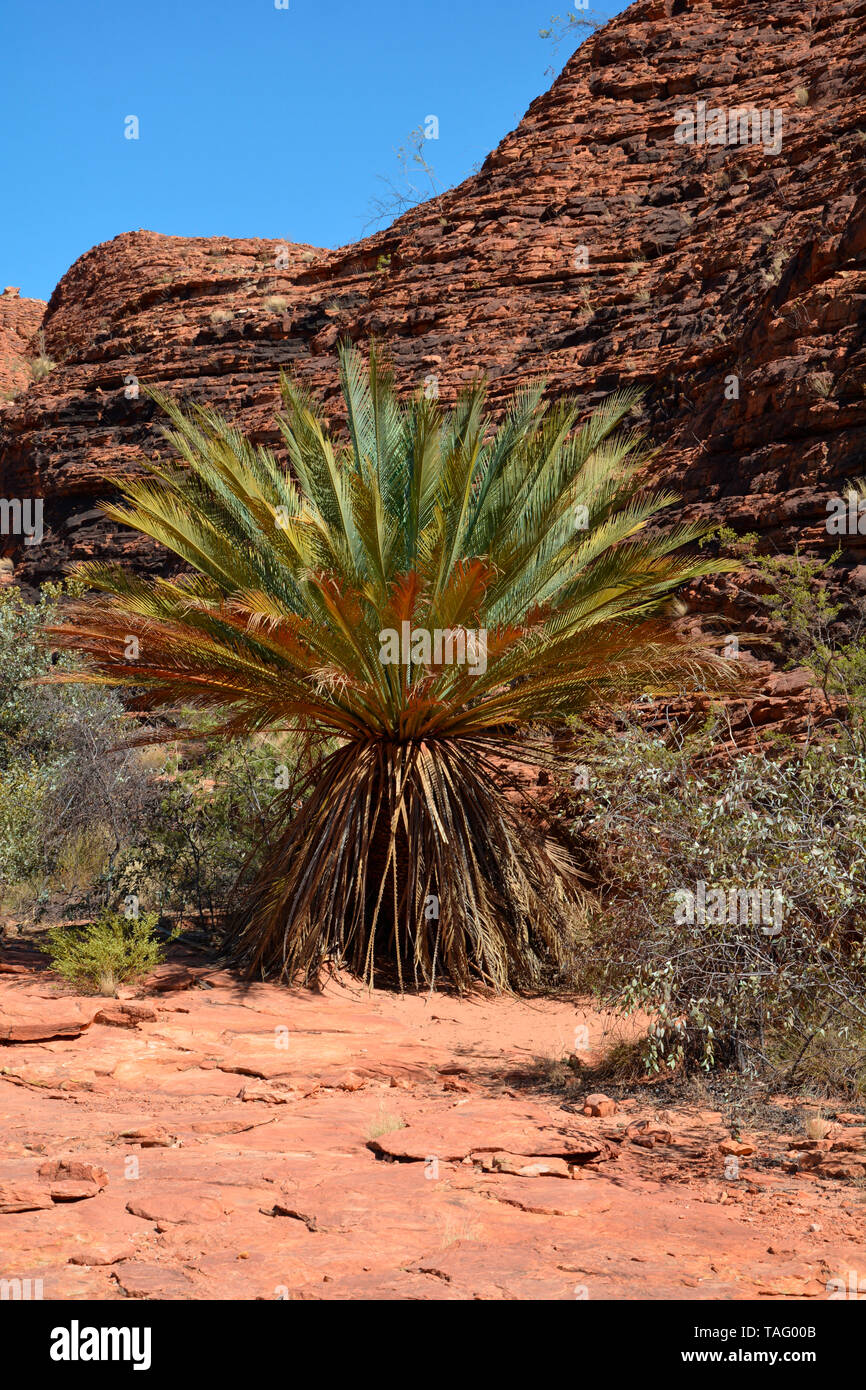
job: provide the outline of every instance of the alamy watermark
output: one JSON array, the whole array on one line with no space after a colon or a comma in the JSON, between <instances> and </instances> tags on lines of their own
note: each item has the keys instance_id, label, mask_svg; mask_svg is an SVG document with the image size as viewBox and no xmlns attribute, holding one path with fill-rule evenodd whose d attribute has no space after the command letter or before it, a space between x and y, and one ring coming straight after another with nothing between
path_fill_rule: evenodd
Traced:
<instances>
[{"instance_id":1,"label":"alamy watermark","mask_svg":"<svg viewBox=\"0 0 866 1390\"><path fill-rule=\"evenodd\" d=\"M828 1280L826 1286L829 1301L848 1300L860 1301L866 1299L866 1278L859 1277L857 1270L848 1270L847 1275L841 1274Z\"/></svg>"},{"instance_id":2,"label":"alamy watermark","mask_svg":"<svg viewBox=\"0 0 866 1390\"><path fill-rule=\"evenodd\" d=\"M782 148L783 126L783 112L778 109L758 109L753 107L725 108L708 108L707 101L698 101L695 109L681 108L674 113L677 124L674 137L676 143L715 146L747 146L761 144L767 153L779 154Z\"/></svg>"},{"instance_id":3,"label":"alamy watermark","mask_svg":"<svg viewBox=\"0 0 866 1390\"><path fill-rule=\"evenodd\" d=\"M487 668L487 630L413 628L410 622L403 621L399 630L392 628L382 629L379 634L380 649L379 658L382 665L416 665L421 666L466 665L471 675L483 675Z\"/></svg>"},{"instance_id":4,"label":"alamy watermark","mask_svg":"<svg viewBox=\"0 0 866 1390\"><path fill-rule=\"evenodd\" d=\"M81 1326L77 1319L73 1319L68 1327L56 1326L51 1333L50 1359L54 1361L94 1361L131 1362L135 1371L148 1370L151 1365L152 1328L148 1327L105 1327Z\"/></svg>"},{"instance_id":5,"label":"alamy watermark","mask_svg":"<svg viewBox=\"0 0 866 1390\"><path fill-rule=\"evenodd\" d=\"M12 499L0 498L0 535L6 536L10 535L23 536L25 545L31 546L39 544L43 538L43 499Z\"/></svg>"},{"instance_id":6,"label":"alamy watermark","mask_svg":"<svg viewBox=\"0 0 866 1390\"><path fill-rule=\"evenodd\" d=\"M866 495L851 489L845 495L830 498L826 504L827 516L825 528L828 535L866 535Z\"/></svg>"},{"instance_id":7,"label":"alamy watermark","mask_svg":"<svg viewBox=\"0 0 866 1390\"><path fill-rule=\"evenodd\" d=\"M41 1301L44 1297L44 1282L42 1278L5 1278L0 1278L0 1301Z\"/></svg>"},{"instance_id":8,"label":"alamy watermark","mask_svg":"<svg viewBox=\"0 0 866 1390\"><path fill-rule=\"evenodd\" d=\"M674 923L700 926L725 923L744 926L760 926L764 936L776 936L782 932L784 899L778 888L725 888L709 885L702 881L697 881L695 890L683 888L675 891L676 906L674 914Z\"/></svg>"}]
</instances>

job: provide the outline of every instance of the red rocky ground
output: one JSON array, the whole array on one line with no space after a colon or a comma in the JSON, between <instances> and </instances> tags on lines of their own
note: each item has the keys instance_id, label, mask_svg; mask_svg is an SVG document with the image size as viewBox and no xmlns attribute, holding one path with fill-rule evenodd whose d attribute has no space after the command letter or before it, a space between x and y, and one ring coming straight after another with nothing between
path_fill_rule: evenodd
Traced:
<instances>
[{"instance_id":1,"label":"red rocky ground","mask_svg":"<svg viewBox=\"0 0 866 1390\"><path fill-rule=\"evenodd\" d=\"M322 993L240 982L209 967L161 966L142 997L117 1001L68 997L23 955L7 953L0 978L0 1278L42 1279L45 1299L745 1299L826 1299L830 1280L864 1267L864 1116L839 1114L823 1139L805 1138L802 1116L792 1109L789 1134L731 1134L720 1112L694 1105L661 1110L647 1099L585 1103L578 1072L570 1097L546 1094L538 1079L552 1060L572 1053L576 1027L588 1028L584 1062L603 1044L608 1020L569 1002L398 997L333 982Z\"/></svg>"}]
</instances>

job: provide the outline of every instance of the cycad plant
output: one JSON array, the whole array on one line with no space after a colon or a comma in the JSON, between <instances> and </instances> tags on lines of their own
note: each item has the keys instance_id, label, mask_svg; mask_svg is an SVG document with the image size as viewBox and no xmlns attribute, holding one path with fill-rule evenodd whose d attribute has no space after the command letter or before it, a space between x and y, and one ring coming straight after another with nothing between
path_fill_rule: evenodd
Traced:
<instances>
[{"instance_id":1,"label":"cycad plant","mask_svg":"<svg viewBox=\"0 0 866 1390\"><path fill-rule=\"evenodd\" d=\"M702 532L682 524L660 533L648 525L674 497L638 492L647 453L637 433L619 428L637 397L614 394L579 429L574 405L545 406L542 383L518 391L496 429L486 414L484 386L469 388L450 413L423 395L401 404L383 361L344 349L340 358L347 431L336 438L314 401L297 385L283 380L285 462L252 443L208 409L187 410L156 396L174 426L165 433L181 462L152 464L122 487L125 504L104 505L105 514L168 547L189 569L177 579L144 578L113 565L83 564L76 571L93 593L78 601L52 639L90 655L91 679L133 689L136 707L192 706L218 712L227 738L285 727L330 739L302 795L288 793L264 866L243 880L226 929L229 955L250 974L310 980L330 961L371 979L382 967L402 984L448 976L460 989L482 981L499 988L532 985L571 966L581 888L573 861L518 805L514 767L550 757L548 733L569 716L624 695L718 677L725 664L677 639L663 613L676 587L721 565L681 554Z\"/></svg>"}]
</instances>

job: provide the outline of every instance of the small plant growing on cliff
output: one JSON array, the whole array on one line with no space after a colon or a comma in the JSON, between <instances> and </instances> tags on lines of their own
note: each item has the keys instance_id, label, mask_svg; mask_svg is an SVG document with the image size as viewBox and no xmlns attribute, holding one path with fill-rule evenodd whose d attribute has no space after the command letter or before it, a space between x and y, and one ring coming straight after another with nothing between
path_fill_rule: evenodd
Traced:
<instances>
[{"instance_id":1,"label":"small plant growing on cliff","mask_svg":"<svg viewBox=\"0 0 866 1390\"><path fill-rule=\"evenodd\" d=\"M809 380L810 387L815 394L824 400L829 397L833 388L834 381L833 374L829 372L814 373Z\"/></svg>"},{"instance_id":2,"label":"small plant growing on cliff","mask_svg":"<svg viewBox=\"0 0 866 1390\"><path fill-rule=\"evenodd\" d=\"M639 400L637 392L616 392L581 425L575 403L544 404L543 382L518 391L497 428L485 412L485 388L476 384L449 413L422 392L402 403L377 353L368 364L347 348L339 355L347 435L334 437L321 409L300 386L283 380L286 466L207 409L184 410L157 395L174 428L166 435L185 462L183 469L145 462L146 476L123 483L124 504L103 506L106 515L163 543L197 572L172 580L132 576L120 566L84 564L79 575L89 590L51 631L56 644L88 653L93 681L131 689L137 709L183 703L216 712L224 738L279 729L334 738L339 746L317 758L303 787L277 799L274 836L242 892L226 937L230 956L250 975L310 979L334 961L371 980L382 959L398 981L432 982L442 972L462 989L478 982L504 989L571 972L580 919L580 877L569 853L515 807L515 764L551 763L551 743L535 731L607 700L678 687L689 674L703 682L730 678L731 666L678 636L666 618L671 596L682 583L735 564L681 553L706 527L650 528L674 495L640 491L647 454L635 432L618 428ZM130 638L138 636L138 660L128 656Z\"/></svg>"},{"instance_id":3,"label":"small plant growing on cliff","mask_svg":"<svg viewBox=\"0 0 866 1390\"><path fill-rule=\"evenodd\" d=\"M370 218L364 229L389 221L441 192L434 170L427 157L428 138L424 127L419 126L410 132L404 145L395 150L400 171L398 177L378 176L380 182L384 184L386 191L383 197L372 199L370 203Z\"/></svg>"},{"instance_id":4,"label":"small plant growing on cliff","mask_svg":"<svg viewBox=\"0 0 866 1390\"><path fill-rule=\"evenodd\" d=\"M216 309L209 315L211 322L217 325L227 323L233 320L234 314L232 311L223 309Z\"/></svg>"},{"instance_id":5,"label":"small plant growing on cliff","mask_svg":"<svg viewBox=\"0 0 866 1390\"><path fill-rule=\"evenodd\" d=\"M593 33L603 26L607 17L596 17L595 11L588 11L586 6L576 4L574 10L569 10L563 15L558 14L551 17L548 28L540 29L538 33L540 38L552 41L553 49L555 53L564 40L575 41L589 36L589 34L580 35L581 30ZM550 68L547 73L553 73L556 69Z\"/></svg>"},{"instance_id":6,"label":"small plant growing on cliff","mask_svg":"<svg viewBox=\"0 0 866 1390\"><path fill-rule=\"evenodd\" d=\"M127 919L119 913L105 909L97 919L82 931L69 927L56 927L49 932L46 950L54 970L70 983L90 989L102 995L113 997L119 984L140 978L156 967L163 959L162 948L154 934L158 919L156 913L144 914L136 919Z\"/></svg>"},{"instance_id":7,"label":"small plant growing on cliff","mask_svg":"<svg viewBox=\"0 0 866 1390\"><path fill-rule=\"evenodd\" d=\"M810 96L807 88L801 86L796 89L794 94L796 102L799 106L804 107L809 104Z\"/></svg>"},{"instance_id":8,"label":"small plant growing on cliff","mask_svg":"<svg viewBox=\"0 0 866 1390\"><path fill-rule=\"evenodd\" d=\"M782 277L782 271L785 261L784 253L777 252L772 261L770 268L762 268L760 273L762 282L765 288L769 288L778 285Z\"/></svg>"},{"instance_id":9,"label":"small plant growing on cliff","mask_svg":"<svg viewBox=\"0 0 866 1390\"><path fill-rule=\"evenodd\" d=\"M48 354L46 350L44 333L41 329L37 336L38 354L28 362L31 376L34 381L39 381L47 377L57 364Z\"/></svg>"}]
</instances>

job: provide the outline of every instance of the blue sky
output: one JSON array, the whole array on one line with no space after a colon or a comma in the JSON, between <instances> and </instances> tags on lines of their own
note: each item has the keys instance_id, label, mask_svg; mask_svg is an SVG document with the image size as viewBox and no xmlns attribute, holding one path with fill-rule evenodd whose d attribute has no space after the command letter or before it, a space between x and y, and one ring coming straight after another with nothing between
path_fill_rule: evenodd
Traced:
<instances>
[{"instance_id":1,"label":"blue sky","mask_svg":"<svg viewBox=\"0 0 866 1390\"><path fill-rule=\"evenodd\" d=\"M293 0L281 10L271 0L148 0L143 4L94 0L7 0L0 23L3 81L0 91L0 165L7 204L0 228L0 284L20 284L22 295L46 298L69 265L92 245L138 227L178 235L255 235L335 247L359 238L371 216L371 200L385 191L377 176L399 174L395 149L431 114L439 118L439 138L424 145L441 187L452 185L471 172L547 86L577 43L554 47L537 32L568 6L548 0ZM608 17L626 7L617 0L596 0L594 13ZM124 138L124 120L132 114L140 119L139 140Z\"/></svg>"}]
</instances>

